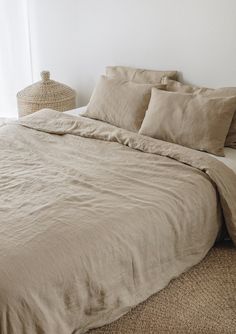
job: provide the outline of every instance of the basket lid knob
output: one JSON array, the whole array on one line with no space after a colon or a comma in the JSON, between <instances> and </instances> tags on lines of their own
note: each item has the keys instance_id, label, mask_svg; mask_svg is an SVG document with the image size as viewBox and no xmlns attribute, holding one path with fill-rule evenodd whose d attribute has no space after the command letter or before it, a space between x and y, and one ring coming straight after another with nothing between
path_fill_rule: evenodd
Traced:
<instances>
[{"instance_id":1,"label":"basket lid knob","mask_svg":"<svg viewBox=\"0 0 236 334\"><path fill-rule=\"evenodd\" d=\"M50 72L48 71L42 71L41 73L41 77L43 82L46 82L50 80Z\"/></svg>"}]
</instances>

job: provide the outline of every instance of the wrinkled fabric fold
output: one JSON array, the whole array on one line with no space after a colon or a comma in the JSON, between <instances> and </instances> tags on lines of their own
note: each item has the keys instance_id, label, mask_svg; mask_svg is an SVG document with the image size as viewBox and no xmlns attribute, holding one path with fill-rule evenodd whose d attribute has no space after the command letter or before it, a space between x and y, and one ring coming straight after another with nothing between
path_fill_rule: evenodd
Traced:
<instances>
[{"instance_id":1,"label":"wrinkled fabric fold","mask_svg":"<svg viewBox=\"0 0 236 334\"><path fill-rule=\"evenodd\" d=\"M235 242L235 220L236 176L231 170L215 159L203 153L143 136L100 122L86 118L72 116L50 110L43 110L1 127L0 134L0 333L5 334L37 334L42 333L59 334L84 333L91 328L98 327L115 320L154 293L164 288L171 280L202 260L213 245L222 226L222 211L230 235Z\"/></svg>"},{"instance_id":2,"label":"wrinkled fabric fold","mask_svg":"<svg viewBox=\"0 0 236 334\"><path fill-rule=\"evenodd\" d=\"M228 231L235 245L236 243L236 178L235 173L222 163L208 156L204 153L200 152L181 146L143 136L115 127L102 122L95 122L92 120L81 117L79 119L73 118L69 115L61 115L50 109L46 109L37 114L24 119L19 124L50 133L64 134L68 133L75 135L120 143L134 149L147 153L155 154L168 157L189 165L205 172L216 185L219 193L221 202Z\"/></svg>"}]
</instances>

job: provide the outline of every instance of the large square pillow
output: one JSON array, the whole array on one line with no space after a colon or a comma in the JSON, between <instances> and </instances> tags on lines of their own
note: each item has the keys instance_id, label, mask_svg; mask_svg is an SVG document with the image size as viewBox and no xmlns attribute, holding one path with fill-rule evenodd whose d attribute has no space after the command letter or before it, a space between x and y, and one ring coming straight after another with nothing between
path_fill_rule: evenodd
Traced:
<instances>
[{"instance_id":1,"label":"large square pillow","mask_svg":"<svg viewBox=\"0 0 236 334\"><path fill-rule=\"evenodd\" d=\"M160 83L162 79L163 78L168 77L172 79L177 79L177 71L165 71L151 70L134 68L130 67L120 66L110 66L106 67L106 75L109 77L117 78L125 80L132 81L139 83L148 83L153 84Z\"/></svg>"},{"instance_id":2,"label":"large square pillow","mask_svg":"<svg viewBox=\"0 0 236 334\"><path fill-rule=\"evenodd\" d=\"M210 97L227 97L236 96L236 87L227 87L215 89L208 88L204 87L200 87L183 84L166 77L162 79L162 83L167 85L166 86L166 90L168 91L183 92L188 93L201 94ZM228 133L226 139L225 146L231 147L236 149L236 104L235 107L235 111L233 119Z\"/></svg>"},{"instance_id":3,"label":"large square pillow","mask_svg":"<svg viewBox=\"0 0 236 334\"><path fill-rule=\"evenodd\" d=\"M195 94L161 91L153 88L150 103L141 127L139 133L148 136L185 146L190 148L208 152L220 156L224 156L224 147L225 139L231 123L235 109L236 97L210 97L199 94Z\"/></svg>"},{"instance_id":4,"label":"large square pillow","mask_svg":"<svg viewBox=\"0 0 236 334\"><path fill-rule=\"evenodd\" d=\"M109 78L105 76L101 76L100 80L94 90L86 111L81 115L83 116L103 121L124 129L135 132L139 130L149 103L151 95L151 89L155 86L151 84L140 84L130 81L119 79ZM164 89L165 85L157 84L155 87Z\"/></svg>"}]
</instances>

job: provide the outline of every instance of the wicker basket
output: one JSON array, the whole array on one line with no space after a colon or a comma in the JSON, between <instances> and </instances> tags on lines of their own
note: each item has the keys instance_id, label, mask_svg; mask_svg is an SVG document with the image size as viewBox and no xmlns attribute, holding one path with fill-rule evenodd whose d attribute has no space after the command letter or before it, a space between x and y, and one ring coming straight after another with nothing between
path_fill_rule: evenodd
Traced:
<instances>
[{"instance_id":1,"label":"wicker basket","mask_svg":"<svg viewBox=\"0 0 236 334\"><path fill-rule=\"evenodd\" d=\"M27 87L21 91L17 93L18 113L19 117L22 117L44 108L49 108L54 109L60 111L64 111L76 108L76 92L69 87L63 84L57 82L50 79L50 71L42 71L41 74L42 81L37 82L32 85Z\"/></svg>"}]
</instances>

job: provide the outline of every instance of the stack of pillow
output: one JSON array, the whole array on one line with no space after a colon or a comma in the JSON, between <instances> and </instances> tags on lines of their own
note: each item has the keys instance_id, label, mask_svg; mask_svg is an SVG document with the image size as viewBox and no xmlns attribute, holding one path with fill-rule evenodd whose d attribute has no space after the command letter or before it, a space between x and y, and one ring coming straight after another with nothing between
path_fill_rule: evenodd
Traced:
<instances>
[{"instance_id":1,"label":"stack of pillow","mask_svg":"<svg viewBox=\"0 0 236 334\"><path fill-rule=\"evenodd\" d=\"M107 122L121 128L155 138L199 150L208 152L220 156L224 156L224 146L228 146L236 149L236 88L226 88L214 89L204 88L181 84L180 82L176 81L177 71L157 71L137 69L119 66L107 67L106 72L106 76L102 76L93 93L86 111L83 115L84 116Z\"/></svg>"}]
</instances>

